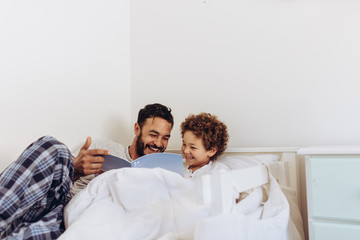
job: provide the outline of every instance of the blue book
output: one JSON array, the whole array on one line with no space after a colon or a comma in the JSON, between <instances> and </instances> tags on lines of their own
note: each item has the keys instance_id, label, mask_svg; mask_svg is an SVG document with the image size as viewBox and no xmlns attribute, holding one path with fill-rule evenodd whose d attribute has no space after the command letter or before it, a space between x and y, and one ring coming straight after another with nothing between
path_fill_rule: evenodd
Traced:
<instances>
[{"instance_id":1,"label":"blue book","mask_svg":"<svg viewBox=\"0 0 360 240\"><path fill-rule=\"evenodd\" d=\"M101 155L105 159L102 166L102 171L107 171L113 169L121 168L125 167L146 168L154 168L158 167L178 173L182 176L184 176L184 169L183 162L181 154L169 153L151 153L153 154L148 154L138 158L132 162L129 162L128 160L111 155Z\"/></svg>"}]
</instances>

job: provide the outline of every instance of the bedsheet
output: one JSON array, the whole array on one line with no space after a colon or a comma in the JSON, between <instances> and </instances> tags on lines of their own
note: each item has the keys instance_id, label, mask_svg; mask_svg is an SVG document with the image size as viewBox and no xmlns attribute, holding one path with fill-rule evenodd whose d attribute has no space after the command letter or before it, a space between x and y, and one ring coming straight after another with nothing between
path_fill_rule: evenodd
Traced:
<instances>
[{"instance_id":1,"label":"bedsheet","mask_svg":"<svg viewBox=\"0 0 360 240\"><path fill-rule=\"evenodd\" d=\"M84 239L159 239L163 240L184 239L207 239L211 236L220 236L224 239L289 239L287 232L287 227L289 219L289 206L284 195L275 181L269 182L269 197L265 204L259 203L258 216L255 218L248 214L237 212L235 207L231 214L218 216L211 216L211 208L196 203L195 184L191 179L185 179L178 174L161 169L146 169L124 168L106 172L96 178L83 190L72 199L65 209L65 218L66 230L59 240ZM250 226L248 220L252 218ZM228 224L227 228L224 223Z\"/></svg>"}]
</instances>

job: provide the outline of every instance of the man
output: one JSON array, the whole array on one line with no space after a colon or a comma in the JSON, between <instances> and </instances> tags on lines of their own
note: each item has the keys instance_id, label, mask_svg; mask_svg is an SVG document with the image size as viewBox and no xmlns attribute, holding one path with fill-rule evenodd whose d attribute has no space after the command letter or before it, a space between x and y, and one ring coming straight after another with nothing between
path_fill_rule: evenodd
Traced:
<instances>
[{"instance_id":1,"label":"man","mask_svg":"<svg viewBox=\"0 0 360 240\"><path fill-rule=\"evenodd\" d=\"M64 230L63 219L63 208L72 195L68 194L73 180L75 181L73 194L85 187L87 182L100 173L104 158L97 155L106 155L110 152L106 149L90 149L91 143L91 137L87 139L76 158L72 156L66 146L52 137L45 136L30 145L15 162L8 167L0 176L0 239L57 239ZM114 150L118 155L131 161L143 155L155 152L164 152L167 146L173 124L173 118L170 108L157 103L147 105L139 111L138 119L134 127L135 136L131 145L127 147L117 144ZM83 184L75 184L79 181ZM82 181L83 177L87 181Z\"/></svg>"},{"instance_id":2,"label":"man","mask_svg":"<svg viewBox=\"0 0 360 240\"><path fill-rule=\"evenodd\" d=\"M130 162L144 155L159 152L164 152L168 143L173 125L173 117L171 113L171 109L160 104L149 104L139 111L137 121L134 126L134 132L135 136L131 145L126 147L120 144L107 140L98 139L91 143L91 138L88 138L85 144L81 149L78 156L74 161L75 173L75 181L67 197L68 202L74 195L87 186L88 183L101 172L102 163L105 159L95 156L103 149L107 149L106 153L107 155L109 150L111 154L130 161ZM96 149L89 149L90 146Z\"/></svg>"}]
</instances>

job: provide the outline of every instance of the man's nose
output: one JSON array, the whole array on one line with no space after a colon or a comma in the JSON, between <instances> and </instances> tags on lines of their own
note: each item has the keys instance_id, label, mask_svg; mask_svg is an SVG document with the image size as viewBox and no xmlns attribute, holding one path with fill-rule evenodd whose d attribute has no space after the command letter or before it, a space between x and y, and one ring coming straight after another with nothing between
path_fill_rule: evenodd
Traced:
<instances>
[{"instance_id":1,"label":"man's nose","mask_svg":"<svg viewBox=\"0 0 360 240\"><path fill-rule=\"evenodd\" d=\"M163 145L160 137L158 137L157 139L156 137L155 144L156 146L160 148L163 148Z\"/></svg>"}]
</instances>

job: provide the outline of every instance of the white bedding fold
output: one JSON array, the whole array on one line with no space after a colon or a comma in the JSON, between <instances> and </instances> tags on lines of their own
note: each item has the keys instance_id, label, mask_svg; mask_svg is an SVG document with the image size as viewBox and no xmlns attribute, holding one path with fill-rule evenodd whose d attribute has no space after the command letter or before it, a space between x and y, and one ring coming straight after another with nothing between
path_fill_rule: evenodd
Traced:
<instances>
[{"instance_id":1,"label":"white bedding fold","mask_svg":"<svg viewBox=\"0 0 360 240\"><path fill-rule=\"evenodd\" d=\"M67 230L61 235L60 240L81 239L131 239L159 239L163 240L182 239L195 239L195 231L198 237L204 239L204 231L208 234L222 234L217 226L223 225L224 221L230 223L233 217L222 216L219 220L211 216L211 209L196 203L195 184L192 180L185 179L178 174L161 169L122 168L122 169L109 171L99 176L71 200L65 209L65 222ZM272 210L273 214L267 215L267 219L256 220L260 222L266 220L286 227L272 228L272 231L279 231L276 235L283 235L287 225L289 215L288 206L284 196L281 191L273 194L281 194L280 198L273 198L275 205ZM207 220L212 221L210 229L204 224ZM236 226L244 231L253 231L253 229ZM265 230L269 222L259 228ZM243 223L240 217L232 225L236 222ZM195 225L201 220L203 224ZM235 235L228 233L229 237ZM226 239L232 239L222 235ZM273 204L269 202L269 207Z\"/></svg>"},{"instance_id":2,"label":"white bedding fold","mask_svg":"<svg viewBox=\"0 0 360 240\"><path fill-rule=\"evenodd\" d=\"M65 222L67 230L59 239L97 239L101 238L106 239L156 239L163 235L171 233L182 239L191 239L194 231L193 227L196 220L210 215L210 210L197 204L194 193L194 189L195 185L193 181L185 179L178 174L161 169L148 169L125 168L121 169L109 171L99 176L90 183L87 188L76 195L69 203L65 209Z\"/></svg>"}]
</instances>

